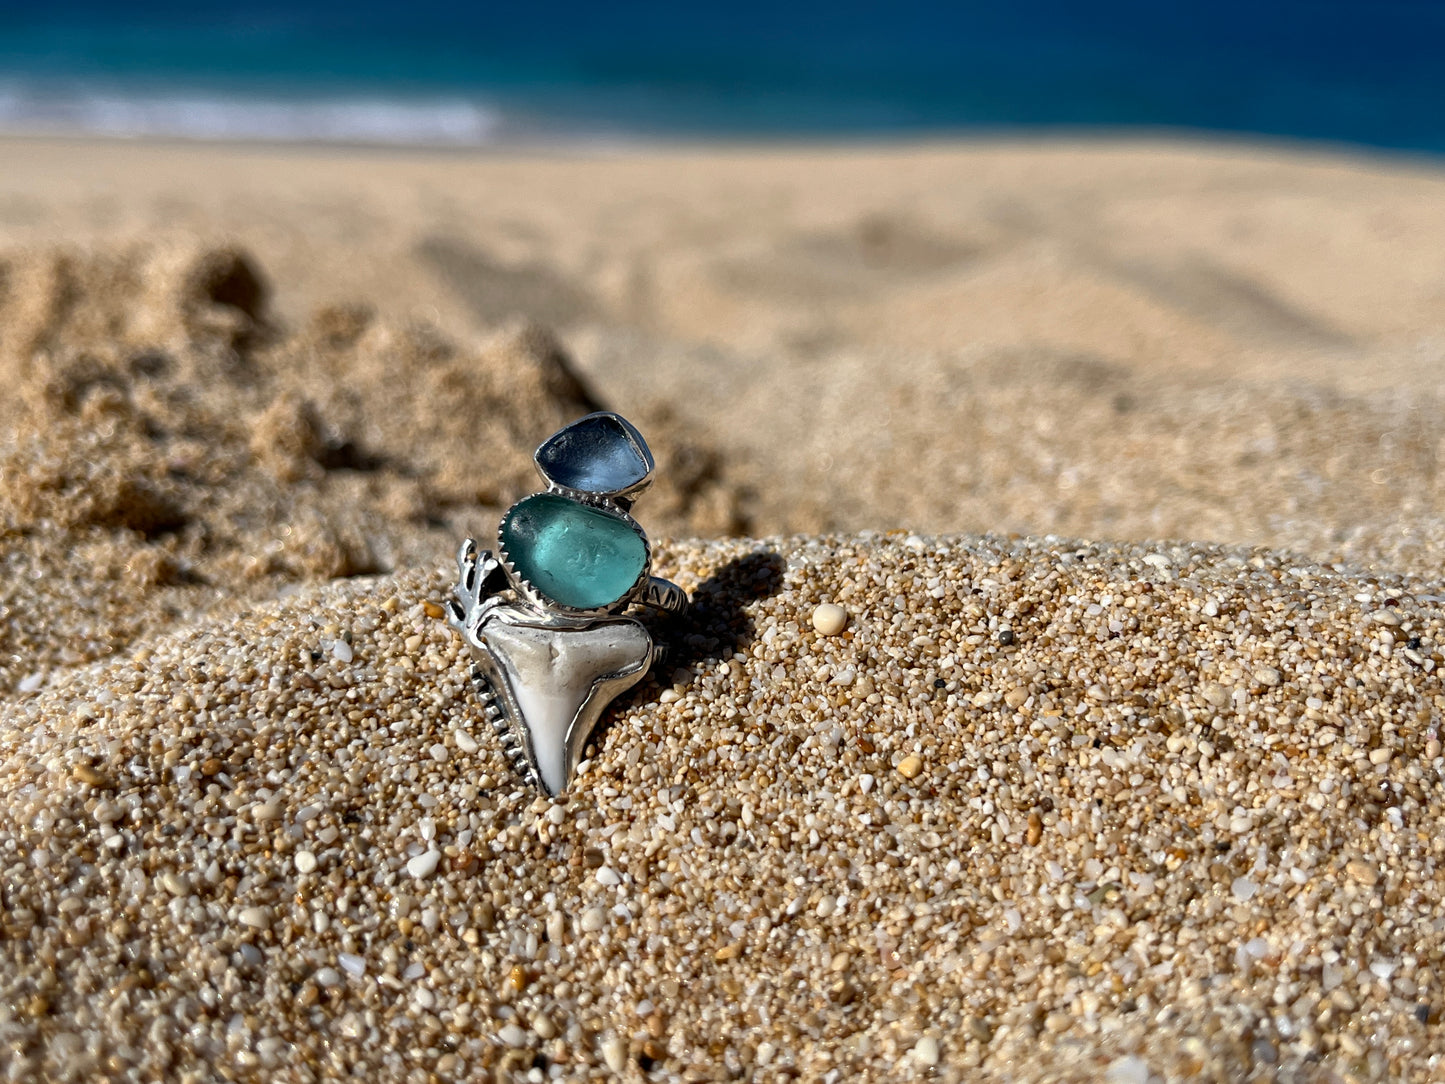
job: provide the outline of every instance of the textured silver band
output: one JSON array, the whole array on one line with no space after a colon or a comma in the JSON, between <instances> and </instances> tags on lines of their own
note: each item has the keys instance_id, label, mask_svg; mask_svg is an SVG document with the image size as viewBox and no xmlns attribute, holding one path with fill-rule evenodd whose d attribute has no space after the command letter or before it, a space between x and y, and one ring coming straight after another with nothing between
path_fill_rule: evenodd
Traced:
<instances>
[{"instance_id":1,"label":"textured silver band","mask_svg":"<svg viewBox=\"0 0 1445 1084\"><path fill-rule=\"evenodd\" d=\"M689 606L689 598L686 591L671 581L655 576L649 576L641 595L635 601L639 604L657 609L670 614L679 615L685 612Z\"/></svg>"}]
</instances>

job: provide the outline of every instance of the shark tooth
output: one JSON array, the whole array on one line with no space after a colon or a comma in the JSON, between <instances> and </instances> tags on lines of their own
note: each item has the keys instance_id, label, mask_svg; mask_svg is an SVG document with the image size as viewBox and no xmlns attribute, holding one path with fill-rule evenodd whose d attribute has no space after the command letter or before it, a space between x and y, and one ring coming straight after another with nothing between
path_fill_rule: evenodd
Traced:
<instances>
[{"instance_id":1,"label":"shark tooth","mask_svg":"<svg viewBox=\"0 0 1445 1084\"><path fill-rule=\"evenodd\" d=\"M486 714L503 738L503 746L519 772L554 797L566 787L604 710L617 695L639 682L655 658L652 637L640 622L627 618L568 619L545 616L514 605L496 605L489 608L468 638L475 658L474 675Z\"/></svg>"}]
</instances>

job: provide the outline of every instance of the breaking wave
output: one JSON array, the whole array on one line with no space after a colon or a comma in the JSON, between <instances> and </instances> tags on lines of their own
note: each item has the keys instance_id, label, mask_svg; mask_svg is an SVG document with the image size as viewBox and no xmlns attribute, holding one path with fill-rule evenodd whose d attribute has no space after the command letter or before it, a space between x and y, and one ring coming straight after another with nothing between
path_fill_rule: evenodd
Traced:
<instances>
[{"instance_id":1,"label":"breaking wave","mask_svg":"<svg viewBox=\"0 0 1445 1084\"><path fill-rule=\"evenodd\" d=\"M361 96L294 98L193 93L173 94L97 89L64 89L0 84L0 132L10 135L136 137L229 141L465 147L496 143L506 129L500 112L492 106L458 96L408 99Z\"/></svg>"}]
</instances>

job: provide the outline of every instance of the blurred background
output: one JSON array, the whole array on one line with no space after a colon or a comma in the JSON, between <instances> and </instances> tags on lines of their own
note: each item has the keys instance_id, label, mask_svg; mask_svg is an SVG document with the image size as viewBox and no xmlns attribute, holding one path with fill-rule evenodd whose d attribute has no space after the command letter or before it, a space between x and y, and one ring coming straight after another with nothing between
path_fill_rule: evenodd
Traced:
<instances>
[{"instance_id":1,"label":"blurred background","mask_svg":"<svg viewBox=\"0 0 1445 1084\"><path fill-rule=\"evenodd\" d=\"M1354 142L1370 146L1438 152L1444 150L1445 6L1426 0L1280 0L1169 4L1122 0L1087 4L1034 0L1014 4L898 2L672 4L660 2L519 4L314 0L310 3L110 2L39 4L7 1L0 8L0 129L16 132L467 146L556 139L627 140L661 136L750 138L908 136L1083 127L1172 129Z\"/></svg>"},{"instance_id":2,"label":"blurred background","mask_svg":"<svg viewBox=\"0 0 1445 1084\"><path fill-rule=\"evenodd\" d=\"M667 481L651 498L650 527L671 535L886 530L1197 540L1289 548L1305 557L1436 576L1445 564L1445 173L1445 6L1435 2L929 3L479 4L368 2L0 3L0 381L31 389L0 406L8 447L47 450L11 472L10 518L129 529L186 575L320 575L381 571L448 553L457 533L490 531L498 510L534 484L529 451L560 422L598 404L622 410L654 439ZM95 424L63 437L99 387L134 415L121 445L94 448Z\"/></svg>"}]
</instances>

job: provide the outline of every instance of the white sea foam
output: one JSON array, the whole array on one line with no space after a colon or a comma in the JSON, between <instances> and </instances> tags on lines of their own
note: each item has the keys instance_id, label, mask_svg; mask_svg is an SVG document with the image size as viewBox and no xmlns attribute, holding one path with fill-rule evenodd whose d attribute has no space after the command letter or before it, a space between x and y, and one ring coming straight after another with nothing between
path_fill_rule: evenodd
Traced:
<instances>
[{"instance_id":1,"label":"white sea foam","mask_svg":"<svg viewBox=\"0 0 1445 1084\"><path fill-rule=\"evenodd\" d=\"M0 83L0 132L15 135L86 135L130 138L150 137L230 141L352 143L422 146L478 146L498 141L503 125L501 114L493 107L460 96L394 99L367 96L303 97L230 96L207 93L173 94L76 87L62 88Z\"/></svg>"}]
</instances>

